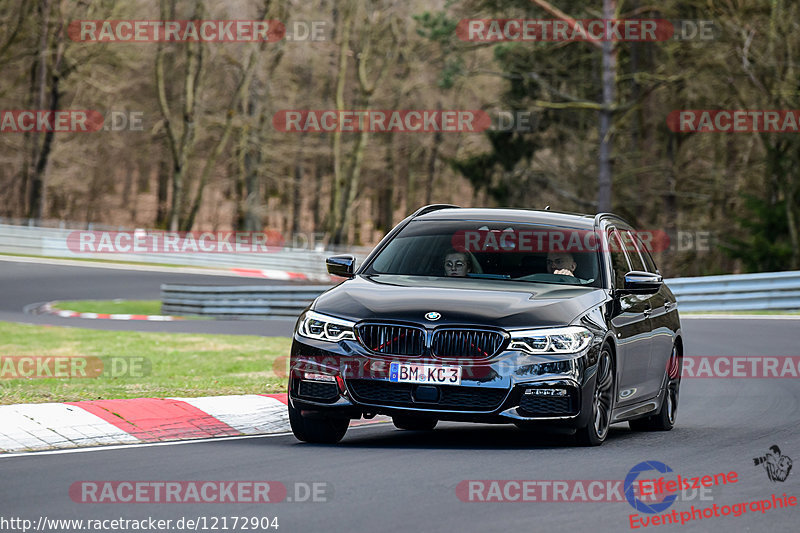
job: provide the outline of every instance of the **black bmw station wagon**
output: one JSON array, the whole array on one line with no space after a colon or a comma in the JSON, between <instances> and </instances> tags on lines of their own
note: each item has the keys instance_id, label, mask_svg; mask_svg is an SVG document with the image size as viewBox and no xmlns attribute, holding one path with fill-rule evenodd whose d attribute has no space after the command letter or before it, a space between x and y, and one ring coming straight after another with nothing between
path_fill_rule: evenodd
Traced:
<instances>
[{"instance_id":1,"label":"black bmw station wagon","mask_svg":"<svg viewBox=\"0 0 800 533\"><path fill-rule=\"evenodd\" d=\"M634 430L670 430L675 423L681 376L683 344L675 297L664 283L648 249L649 236L637 231L615 214L581 215L532 210L461 208L448 205L425 206L393 228L358 268L349 254L327 258L328 272L347 279L321 295L299 316L290 353L289 416L294 436L305 442L336 443L344 437L350 420L388 414L399 429L431 431L440 420L515 424L519 426L573 432L581 445L600 445L607 437L611 423L628 422Z\"/></svg>"}]
</instances>

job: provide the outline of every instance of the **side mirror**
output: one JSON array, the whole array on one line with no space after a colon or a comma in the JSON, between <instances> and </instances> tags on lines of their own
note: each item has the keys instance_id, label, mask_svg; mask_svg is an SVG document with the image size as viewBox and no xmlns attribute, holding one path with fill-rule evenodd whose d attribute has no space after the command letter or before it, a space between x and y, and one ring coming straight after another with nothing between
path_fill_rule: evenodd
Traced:
<instances>
[{"instance_id":1,"label":"side mirror","mask_svg":"<svg viewBox=\"0 0 800 533\"><path fill-rule=\"evenodd\" d=\"M633 294L652 294L658 292L663 283L663 279L661 275L642 271L632 271L625 274L625 279L624 288L619 292Z\"/></svg>"},{"instance_id":2,"label":"side mirror","mask_svg":"<svg viewBox=\"0 0 800 533\"><path fill-rule=\"evenodd\" d=\"M326 259L326 264L328 273L335 276L349 278L353 278L355 274L355 268L356 260L354 256L350 255L339 255L337 256L332 256Z\"/></svg>"}]
</instances>

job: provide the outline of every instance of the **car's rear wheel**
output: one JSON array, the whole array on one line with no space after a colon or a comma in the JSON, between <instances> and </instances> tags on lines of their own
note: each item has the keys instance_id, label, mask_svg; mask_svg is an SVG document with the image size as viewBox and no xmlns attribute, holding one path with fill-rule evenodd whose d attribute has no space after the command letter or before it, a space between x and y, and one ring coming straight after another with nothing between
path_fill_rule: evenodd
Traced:
<instances>
[{"instance_id":1,"label":"car's rear wheel","mask_svg":"<svg viewBox=\"0 0 800 533\"><path fill-rule=\"evenodd\" d=\"M434 418L422 417L411 417L399 415L399 416L392 416L393 423L398 429L416 431L430 431L434 429L438 422L438 420Z\"/></svg>"},{"instance_id":2,"label":"car's rear wheel","mask_svg":"<svg viewBox=\"0 0 800 533\"><path fill-rule=\"evenodd\" d=\"M666 387L666 391L660 408L657 414L645 418L629 421L630 428L635 431L669 431L674 427L676 419L682 370L682 357L676 344L672 351L665 375Z\"/></svg>"},{"instance_id":3,"label":"car's rear wheel","mask_svg":"<svg viewBox=\"0 0 800 533\"><path fill-rule=\"evenodd\" d=\"M311 443L333 444L337 443L344 437L349 425L349 418L318 415L312 417L303 415L300 410L288 405L290 425L293 433L298 440Z\"/></svg>"},{"instance_id":4,"label":"car's rear wheel","mask_svg":"<svg viewBox=\"0 0 800 533\"><path fill-rule=\"evenodd\" d=\"M604 345L599 356L592 401L592 414L591 419L586 426L579 428L576 432L576 438L579 444L586 446L598 446L604 442L608 434L614 402L615 380L613 358L609 347Z\"/></svg>"}]
</instances>

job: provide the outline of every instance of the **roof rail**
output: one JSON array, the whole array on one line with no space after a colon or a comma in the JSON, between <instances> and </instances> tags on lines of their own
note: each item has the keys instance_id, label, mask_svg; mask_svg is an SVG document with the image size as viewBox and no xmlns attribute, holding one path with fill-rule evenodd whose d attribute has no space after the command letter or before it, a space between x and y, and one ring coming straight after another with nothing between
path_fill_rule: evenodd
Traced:
<instances>
[{"instance_id":1,"label":"roof rail","mask_svg":"<svg viewBox=\"0 0 800 533\"><path fill-rule=\"evenodd\" d=\"M411 215L412 218L426 214L435 211L442 209L451 208L460 208L460 206L449 204L431 204L420 208Z\"/></svg>"}]
</instances>

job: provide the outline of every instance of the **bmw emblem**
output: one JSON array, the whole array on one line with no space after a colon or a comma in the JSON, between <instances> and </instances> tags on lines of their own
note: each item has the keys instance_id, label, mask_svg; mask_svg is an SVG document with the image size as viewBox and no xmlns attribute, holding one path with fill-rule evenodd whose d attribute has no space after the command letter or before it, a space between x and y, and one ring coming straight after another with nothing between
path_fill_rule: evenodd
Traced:
<instances>
[{"instance_id":1,"label":"bmw emblem","mask_svg":"<svg viewBox=\"0 0 800 533\"><path fill-rule=\"evenodd\" d=\"M430 321L435 321L441 318L441 314L437 312L433 311L425 314L425 318Z\"/></svg>"}]
</instances>

